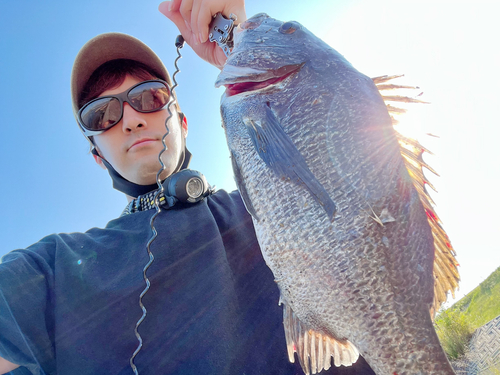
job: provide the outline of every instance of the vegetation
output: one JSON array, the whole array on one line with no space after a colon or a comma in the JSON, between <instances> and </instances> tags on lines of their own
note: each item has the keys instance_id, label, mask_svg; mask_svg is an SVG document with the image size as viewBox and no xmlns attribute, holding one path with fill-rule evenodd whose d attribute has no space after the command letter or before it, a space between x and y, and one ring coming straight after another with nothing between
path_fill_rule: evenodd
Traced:
<instances>
[{"instance_id":1,"label":"vegetation","mask_svg":"<svg viewBox=\"0 0 500 375\"><path fill-rule=\"evenodd\" d=\"M500 315L500 266L485 280L480 285L450 308L451 309L461 311L475 319L475 329L485 324Z\"/></svg>"},{"instance_id":2,"label":"vegetation","mask_svg":"<svg viewBox=\"0 0 500 375\"><path fill-rule=\"evenodd\" d=\"M475 329L475 325L471 316L457 310L448 309L440 313L435 323L436 327L436 331L440 340L441 344L447 355L450 361L458 359L466 354L468 350L469 344Z\"/></svg>"},{"instance_id":3,"label":"vegetation","mask_svg":"<svg viewBox=\"0 0 500 375\"><path fill-rule=\"evenodd\" d=\"M466 355L468 351L469 342L475 330L500 315L500 266L484 281L476 288L463 298L448 309L440 312L435 321L436 331L440 339L442 345L450 360L456 360Z\"/></svg>"}]
</instances>

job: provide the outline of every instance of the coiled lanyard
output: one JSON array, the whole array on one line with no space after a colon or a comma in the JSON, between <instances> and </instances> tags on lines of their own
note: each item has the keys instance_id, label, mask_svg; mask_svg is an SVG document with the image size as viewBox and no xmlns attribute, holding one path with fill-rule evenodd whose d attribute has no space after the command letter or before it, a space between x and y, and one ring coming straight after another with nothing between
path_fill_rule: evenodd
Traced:
<instances>
[{"instance_id":1,"label":"coiled lanyard","mask_svg":"<svg viewBox=\"0 0 500 375\"><path fill-rule=\"evenodd\" d=\"M161 211L161 206L159 200L160 196L164 195L164 191L165 189L160 178L161 174L166 168L162 160L162 155L167 149L165 141L166 138L170 133L168 125L169 120L173 117L172 106L177 103L174 95L174 91L178 84L176 80L176 76L180 71L177 62L181 57L180 50L184 45L184 39L180 34L175 41L178 57L175 59L174 64L176 69L172 77L174 84L171 88L172 94L169 102L167 106L168 115L165 121L165 125L166 131L162 138L163 147L159 154L159 160L161 167L156 176L156 180L158 187L153 198L156 211L150 220L150 224L152 235L147 244L146 248L149 258L149 260L143 269L143 276L146 286L139 296L139 304L143 312L142 316L137 322L134 330L136 338L139 342L138 346L132 355L129 362L132 369L136 375L139 375L137 368L134 363L134 359L141 350L143 345L143 341L141 336L137 330L146 317L147 311L142 301L143 297L149 290L151 285L146 273L149 268L154 261L154 257L151 251L151 245L157 237L157 232L154 226L154 221Z\"/></svg>"},{"instance_id":2,"label":"coiled lanyard","mask_svg":"<svg viewBox=\"0 0 500 375\"><path fill-rule=\"evenodd\" d=\"M169 133L168 121L174 116L171 108L176 102L174 91L178 84L176 80L176 76L180 71L177 63L181 56L180 50L184 45L184 39L180 34L176 39L175 44L178 56L174 61L175 69L172 79L174 84L171 88L172 94L169 102L167 105L168 115L165 121L165 127L166 131L162 138L163 147L158 156L161 167L156 176L156 180L158 188L152 197L156 211L154 215L151 217L150 224L152 235L146 246L149 260L143 269L143 276L146 286L139 296L139 304L143 312L142 316L137 322L134 330L136 338L139 342L138 346L132 355L129 362L134 374L139 375L136 365L134 363L135 358L141 350L143 345L143 341L141 336L137 330L146 317L147 311L142 301L143 297L149 290L151 285L146 273L149 268L154 261L154 257L151 251L151 246L158 234L154 226L154 221L161 211L161 206L165 204L170 196L171 187L171 183L166 184L169 191L165 192L165 183L162 183L160 176L166 168L162 160L162 155L167 149L165 140ZM224 18L221 13L217 13L214 17L209 27L209 38L210 42L216 42L226 55L228 56L233 46L233 42L232 33L236 19L235 15L231 14L229 19ZM214 191L205 181L207 188L203 191L198 200L200 200ZM197 182L198 175L188 181L193 181L192 186L198 187L202 183L201 179ZM171 207L175 203L166 205ZM198 188L190 190L200 190ZM139 198L138 202L142 202Z\"/></svg>"}]
</instances>

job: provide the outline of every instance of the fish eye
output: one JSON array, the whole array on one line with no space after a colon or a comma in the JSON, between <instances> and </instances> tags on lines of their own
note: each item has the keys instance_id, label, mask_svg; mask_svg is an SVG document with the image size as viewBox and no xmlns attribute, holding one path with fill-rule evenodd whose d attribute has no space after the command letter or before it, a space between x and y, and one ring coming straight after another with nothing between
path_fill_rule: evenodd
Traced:
<instances>
[{"instance_id":1,"label":"fish eye","mask_svg":"<svg viewBox=\"0 0 500 375\"><path fill-rule=\"evenodd\" d=\"M294 32L298 29L300 29L300 25L296 22L294 21L291 21L283 23L279 29L279 32L283 34L290 34Z\"/></svg>"}]
</instances>

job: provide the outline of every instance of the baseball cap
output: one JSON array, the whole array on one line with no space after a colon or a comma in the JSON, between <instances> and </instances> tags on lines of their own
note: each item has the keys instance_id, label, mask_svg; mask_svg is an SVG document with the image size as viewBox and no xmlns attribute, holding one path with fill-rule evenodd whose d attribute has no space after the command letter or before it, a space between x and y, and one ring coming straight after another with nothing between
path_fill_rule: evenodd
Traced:
<instances>
[{"instance_id":1,"label":"baseball cap","mask_svg":"<svg viewBox=\"0 0 500 375\"><path fill-rule=\"evenodd\" d=\"M73 112L76 118L79 109L78 105L82 91L93 72L103 64L109 61L117 59L128 59L137 61L146 65L160 78L167 82L172 87L172 83L168 71L160 59L148 46L138 39L126 34L120 33L112 32L98 35L87 42L81 49L77 55L73 67L71 77L71 92Z\"/></svg>"}]
</instances>

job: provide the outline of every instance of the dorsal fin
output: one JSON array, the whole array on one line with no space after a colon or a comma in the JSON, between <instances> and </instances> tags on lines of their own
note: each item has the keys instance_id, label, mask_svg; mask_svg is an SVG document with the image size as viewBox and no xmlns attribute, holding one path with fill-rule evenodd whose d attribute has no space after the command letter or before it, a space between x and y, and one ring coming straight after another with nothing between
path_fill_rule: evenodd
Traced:
<instances>
[{"instance_id":1,"label":"dorsal fin","mask_svg":"<svg viewBox=\"0 0 500 375\"><path fill-rule=\"evenodd\" d=\"M435 190L424 175L423 168L425 168L437 175L437 173L424 162L422 156L425 152L430 153L427 149L422 146L418 141L404 136L397 132L398 139L405 164L414 184L427 215L428 221L432 230L434 240L435 256L433 273L434 275L434 301L430 311L432 319L440 307L446 300L449 291L454 296L455 290L458 288L459 276L457 267L458 263L455 258L456 254L441 224L441 222L435 211L434 203L426 189L426 185ZM402 76L383 76L372 78L383 98L393 121L393 126L399 122L393 117L399 114L406 113L405 109L395 107L387 102L421 103L427 103L417 99L400 95L387 96L383 94L384 91L406 89L418 89L418 87L406 86L390 84L385 83L391 80Z\"/></svg>"},{"instance_id":2,"label":"dorsal fin","mask_svg":"<svg viewBox=\"0 0 500 375\"><path fill-rule=\"evenodd\" d=\"M294 353L296 352L303 371L307 375L319 373L320 371L329 369L331 366L331 358L333 358L334 364L337 368L342 365L349 366L356 362L359 356L359 352L349 340L335 338L310 329L298 319L292 309L283 301L283 318L288 354L290 362L295 363Z\"/></svg>"}]
</instances>

